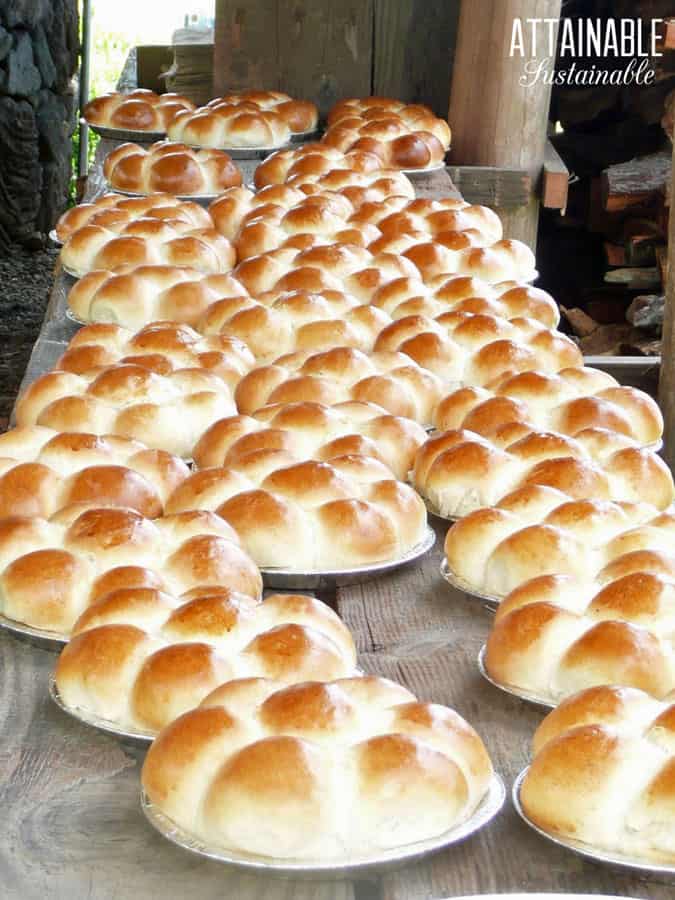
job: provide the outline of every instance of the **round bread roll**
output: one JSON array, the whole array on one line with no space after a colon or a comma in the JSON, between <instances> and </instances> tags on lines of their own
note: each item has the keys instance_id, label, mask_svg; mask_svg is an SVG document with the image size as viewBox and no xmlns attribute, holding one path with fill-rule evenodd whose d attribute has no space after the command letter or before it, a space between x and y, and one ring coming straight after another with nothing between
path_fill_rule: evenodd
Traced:
<instances>
[{"instance_id":1,"label":"round bread roll","mask_svg":"<svg viewBox=\"0 0 675 900\"><path fill-rule=\"evenodd\" d=\"M318 108L312 103L305 100L295 100L289 95L282 92L252 89L229 92L222 97L212 101L211 104L222 102L233 104L252 104L261 109L272 110L281 115L288 124L291 132L298 134L316 129L318 122Z\"/></svg>"},{"instance_id":2,"label":"round bread roll","mask_svg":"<svg viewBox=\"0 0 675 900\"><path fill-rule=\"evenodd\" d=\"M182 460L162 450L150 450L138 441L110 435L100 436L83 433L60 433L38 426L12 428L0 436L0 518L15 516L49 518L57 512L72 507L84 509L88 506L108 506L129 507L149 519L163 515L166 498L189 475L189 469Z\"/></svg>"},{"instance_id":3,"label":"round bread roll","mask_svg":"<svg viewBox=\"0 0 675 900\"><path fill-rule=\"evenodd\" d=\"M479 735L457 714L446 707L418 702L406 689L383 679L367 676L324 683L311 682L285 687L270 680L233 681L222 686L196 708L164 729L150 748L142 773L143 787L150 801L177 825L211 847L301 861L366 859L377 853L440 835L469 817L486 794L493 770Z\"/></svg>"},{"instance_id":4,"label":"round bread roll","mask_svg":"<svg viewBox=\"0 0 675 900\"><path fill-rule=\"evenodd\" d=\"M71 709L101 719L125 731L139 731L153 735L186 711L195 707L220 684L235 678L271 678L289 684L312 680L330 680L352 674L357 661L352 635L334 612L313 597L292 594L268 596L264 603L226 588L202 586L178 598L152 588L115 589L87 608L74 625L73 638L59 658L54 676L62 702Z\"/></svg>"},{"instance_id":5,"label":"round bread roll","mask_svg":"<svg viewBox=\"0 0 675 900\"><path fill-rule=\"evenodd\" d=\"M201 585L218 585L254 598L261 597L262 581L257 568L241 548L236 533L225 521L212 513L192 512L161 517L151 521L131 509L92 508L82 512L75 504L48 520L36 517L14 516L0 520L0 611L8 618L67 638L77 618L93 603L117 588L153 588L177 595Z\"/></svg>"},{"instance_id":6,"label":"round bread roll","mask_svg":"<svg viewBox=\"0 0 675 900\"><path fill-rule=\"evenodd\" d=\"M208 426L219 419L236 411L229 385L216 372L201 368L174 369L165 376L136 363L119 363L75 374L67 371L53 370L37 378L19 397L16 408L16 421L19 426L40 425L59 431L89 432L97 434L111 434L141 440L149 447L185 457L191 456L193 446Z\"/></svg>"},{"instance_id":7,"label":"round bread roll","mask_svg":"<svg viewBox=\"0 0 675 900\"><path fill-rule=\"evenodd\" d=\"M170 92L159 95L147 89L136 89L128 93L112 92L95 98L88 102L83 109L83 116L89 124L129 131L150 132L165 132L173 118L180 110L191 110L195 108L191 101L182 95Z\"/></svg>"},{"instance_id":8,"label":"round bread roll","mask_svg":"<svg viewBox=\"0 0 675 900\"><path fill-rule=\"evenodd\" d=\"M136 331L151 323L165 320L195 327L212 303L224 299L249 299L247 289L231 275L224 274L210 275L187 267L150 265L137 267L121 267L115 271L101 270L91 272L75 283L68 295L68 306L75 318L83 322L113 323Z\"/></svg>"},{"instance_id":9,"label":"round bread roll","mask_svg":"<svg viewBox=\"0 0 675 900\"><path fill-rule=\"evenodd\" d=\"M540 828L555 837L580 842L599 853L614 854L643 865L658 864L671 865L675 862L675 843L671 811L674 764L673 743L675 717L673 705L659 702L637 689L610 685L590 688L572 696L546 717L535 734L534 743L535 756L521 787L520 799L526 815Z\"/></svg>"},{"instance_id":10,"label":"round bread roll","mask_svg":"<svg viewBox=\"0 0 675 900\"><path fill-rule=\"evenodd\" d=\"M161 140L146 147L131 143L121 144L109 153L103 164L103 173L108 183L114 190L135 194L167 193L182 196L205 196L217 194L228 188L242 184L242 174L227 153L216 149L193 150L185 144Z\"/></svg>"}]
</instances>

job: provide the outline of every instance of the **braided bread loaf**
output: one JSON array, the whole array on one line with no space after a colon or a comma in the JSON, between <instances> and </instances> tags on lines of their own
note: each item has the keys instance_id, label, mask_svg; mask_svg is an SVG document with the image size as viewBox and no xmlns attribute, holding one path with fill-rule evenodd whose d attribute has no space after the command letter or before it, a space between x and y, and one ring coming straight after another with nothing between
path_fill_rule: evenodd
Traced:
<instances>
[{"instance_id":1,"label":"braided bread loaf","mask_svg":"<svg viewBox=\"0 0 675 900\"><path fill-rule=\"evenodd\" d=\"M615 503L598 500L574 500L557 489L539 485L527 485L506 496L494 507L487 507L471 513L453 525L446 536L445 549L450 570L470 588L495 597L502 597L530 578L548 574L573 574L584 582L603 584L637 570L667 575L675 570L675 560L670 557L675 526L675 515L665 512L657 515L654 507L640 503Z\"/></svg>"},{"instance_id":2,"label":"braided bread loaf","mask_svg":"<svg viewBox=\"0 0 675 900\"><path fill-rule=\"evenodd\" d=\"M161 516L166 498L190 472L184 461L162 450L149 450L140 442L110 435L100 436L83 433L60 433L36 425L13 429L0 435L0 518L11 516L36 516L48 518L60 510L76 506L121 506L130 508L149 518Z\"/></svg>"},{"instance_id":3,"label":"braided bread loaf","mask_svg":"<svg viewBox=\"0 0 675 900\"><path fill-rule=\"evenodd\" d=\"M288 687L263 679L228 682L204 700L199 708L182 716L162 731L149 750L142 772L143 787L151 802L179 826L210 846L283 859L342 861L367 858L378 852L438 836L470 817L487 792L492 775L491 761L479 736L457 713L443 706L419 703L410 692L395 683L369 676L324 684L313 682Z\"/></svg>"},{"instance_id":4,"label":"braided bread loaf","mask_svg":"<svg viewBox=\"0 0 675 900\"><path fill-rule=\"evenodd\" d=\"M271 149L287 145L292 134L287 121L273 109L263 109L252 103L234 104L219 98L193 111L185 110L176 114L168 128L169 140L184 142L188 145L207 148L248 148Z\"/></svg>"},{"instance_id":5,"label":"braided bread loaf","mask_svg":"<svg viewBox=\"0 0 675 900\"><path fill-rule=\"evenodd\" d=\"M125 130L145 132L165 132L168 124L176 113L182 110L190 110L195 108L193 103L184 96L174 93L157 94L147 89L137 89L127 93L113 92L102 95L89 101L83 109L83 116L89 124L98 125Z\"/></svg>"},{"instance_id":6,"label":"braided bread loaf","mask_svg":"<svg viewBox=\"0 0 675 900\"><path fill-rule=\"evenodd\" d=\"M517 435L532 429L550 430L577 437L588 429L618 432L643 445L658 443L663 433L663 418L655 401L645 393L635 388L620 386L612 376L600 370L576 366L561 369L557 373L529 370L507 376L487 389L473 386L454 391L444 398L437 407L434 423L439 430L466 429L487 437L503 439L505 434Z\"/></svg>"},{"instance_id":7,"label":"braided bread loaf","mask_svg":"<svg viewBox=\"0 0 675 900\"><path fill-rule=\"evenodd\" d=\"M241 380L235 392L237 407L241 413L249 415L269 404L309 401L331 405L349 400L365 401L376 404L391 414L413 419L423 425L431 421L434 409L442 393L442 382L437 377L418 366L404 354L379 352L367 355L356 349L347 347L336 347L327 351L315 353L299 351L279 359L273 364L254 369Z\"/></svg>"},{"instance_id":8,"label":"braided bread loaf","mask_svg":"<svg viewBox=\"0 0 675 900\"><path fill-rule=\"evenodd\" d=\"M573 591L587 598L589 593L571 577L551 576L533 579L514 591L502 604L486 644L485 667L492 680L506 687L553 704L581 689L602 684L619 684L639 688L662 699L675 691L675 656L672 645L675 590L672 581L640 571L606 584L584 609L573 609L566 601Z\"/></svg>"},{"instance_id":9,"label":"braided bread loaf","mask_svg":"<svg viewBox=\"0 0 675 900\"><path fill-rule=\"evenodd\" d=\"M114 272L102 269L88 273L71 288L67 298L70 311L81 322L112 322L130 329L141 329L149 323L163 320L195 326L212 303L223 298L248 298L247 289L232 276L223 274L209 275L187 267L151 265L127 268L122 266Z\"/></svg>"},{"instance_id":10,"label":"braided bread loaf","mask_svg":"<svg viewBox=\"0 0 675 900\"><path fill-rule=\"evenodd\" d=\"M344 119L357 117L366 121L374 120L387 115L396 115L403 119L408 125L418 125L422 127L431 120L440 121L442 131L438 134L438 138L449 147L450 143L450 133L447 123L443 120L438 120L429 106L421 104L409 104L396 99L376 96L370 96L359 98L345 98L334 104L327 116L327 125L332 126Z\"/></svg>"},{"instance_id":11,"label":"braided bread loaf","mask_svg":"<svg viewBox=\"0 0 675 900\"><path fill-rule=\"evenodd\" d=\"M87 225L74 232L61 247L61 261L66 270L77 277L92 271L153 265L187 266L211 274L229 272L235 265L236 253L229 241L212 228L194 228L192 223L174 219L139 218L116 230L96 225Z\"/></svg>"},{"instance_id":12,"label":"braided bread loaf","mask_svg":"<svg viewBox=\"0 0 675 900\"><path fill-rule=\"evenodd\" d=\"M152 735L186 711L193 708L221 684L234 678L270 678L287 683L328 680L354 674L357 653L349 630L331 609L312 597L301 595L272 595L263 602L225 588L203 586L177 598L156 589L130 588L112 591L85 610L73 627L73 638L59 657L54 676L61 700L69 708L92 715L125 730L141 730Z\"/></svg>"},{"instance_id":13,"label":"braided bread loaf","mask_svg":"<svg viewBox=\"0 0 675 900\"><path fill-rule=\"evenodd\" d=\"M423 540L426 528L426 510L418 495L409 487L395 480L392 472L379 459L358 453L369 443L356 437L321 448L329 461L306 459L299 461L292 451L285 448L286 431L271 428L241 437L228 450L225 466L200 470L188 478L168 500L167 509L172 512L200 509L214 510L231 524L258 565L303 571L333 571L399 560ZM224 427L238 429L241 423L228 421ZM248 429L248 423L244 422L240 430Z\"/></svg>"},{"instance_id":14,"label":"braided bread loaf","mask_svg":"<svg viewBox=\"0 0 675 900\"><path fill-rule=\"evenodd\" d=\"M672 816L673 776L675 769L675 706L659 702L637 690L612 685L585 690L568 699L544 719L534 736L534 759L522 784L520 798L525 813L541 829L557 837L581 843L589 850L619 855L642 864L675 864L675 823Z\"/></svg>"},{"instance_id":15,"label":"braided bread loaf","mask_svg":"<svg viewBox=\"0 0 675 900\"><path fill-rule=\"evenodd\" d=\"M577 440L552 432L531 431L513 441L489 440L464 429L434 434L417 453L412 474L412 482L417 490L441 516L458 518L482 507L495 505L501 498L525 485L542 485L557 489L575 499L593 499L648 503L661 511L675 500L675 487L669 467L655 453L637 447L623 436L613 432L604 432L602 443L594 441L588 429Z\"/></svg>"},{"instance_id":16,"label":"braided bread loaf","mask_svg":"<svg viewBox=\"0 0 675 900\"><path fill-rule=\"evenodd\" d=\"M71 508L50 519L15 516L0 520L0 613L11 619L67 637L78 618L88 606L118 588L152 588L179 595L201 585L217 585L256 598L261 597L262 585L260 573L239 545L238 537L229 525L217 516L206 512L192 512L150 520L129 509L94 508L79 514L77 508Z\"/></svg>"},{"instance_id":17,"label":"braided bread loaf","mask_svg":"<svg viewBox=\"0 0 675 900\"><path fill-rule=\"evenodd\" d=\"M180 369L161 375L141 365L121 363L77 374L58 370L53 370L37 378L19 397L16 407L17 425L42 425L60 431L90 432L98 434L113 434L142 440L150 447L165 450L188 458L196 441L209 425L218 419L235 411L232 395L227 383L214 372L196 368Z\"/></svg>"},{"instance_id":18,"label":"braided bread loaf","mask_svg":"<svg viewBox=\"0 0 675 900\"><path fill-rule=\"evenodd\" d=\"M189 201L180 201L170 194L154 194L149 197L129 197L111 192L102 195L92 202L82 203L67 210L59 219L55 227L57 237L63 242L75 232L86 225L97 225L112 231L120 231L128 224L138 218L154 218L162 220L167 219L191 223L193 228L210 228L214 225L208 212L199 204Z\"/></svg>"},{"instance_id":19,"label":"braided bread loaf","mask_svg":"<svg viewBox=\"0 0 675 900\"><path fill-rule=\"evenodd\" d=\"M233 390L242 376L254 366L255 360L246 344L236 338L223 335L203 336L186 325L160 321L152 323L136 333L114 324L97 324L84 327L77 332L56 364L55 369L82 375L94 369L117 364L139 365L163 376L185 369L203 369L218 376Z\"/></svg>"},{"instance_id":20,"label":"braided bread loaf","mask_svg":"<svg viewBox=\"0 0 675 900\"><path fill-rule=\"evenodd\" d=\"M287 123L292 133L298 134L314 130L318 123L318 108L308 100L297 100L285 93L277 91L249 89L229 92L210 103L222 102L237 105L247 105L251 104L260 109L273 111L281 116Z\"/></svg>"},{"instance_id":21,"label":"braided bread loaf","mask_svg":"<svg viewBox=\"0 0 675 900\"><path fill-rule=\"evenodd\" d=\"M334 121L328 128L322 139L322 143L346 153L357 151L372 153L379 158L383 167L405 169L423 169L442 165L447 150L450 144L450 131L446 122L432 115L412 121L400 113L384 112L376 114L372 110L369 118L363 118L358 115L347 115Z\"/></svg>"},{"instance_id":22,"label":"braided bread loaf","mask_svg":"<svg viewBox=\"0 0 675 900\"><path fill-rule=\"evenodd\" d=\"M216 149L194 150L183 144L169 141L160 141L145 147L132 143L121 144L109 153L103 164L103 173L112 189L136 194L169 193L181 196L215 195L228 188L242 184L242 176L240 171L227 153Z\"/></svg>"}]
</instances>

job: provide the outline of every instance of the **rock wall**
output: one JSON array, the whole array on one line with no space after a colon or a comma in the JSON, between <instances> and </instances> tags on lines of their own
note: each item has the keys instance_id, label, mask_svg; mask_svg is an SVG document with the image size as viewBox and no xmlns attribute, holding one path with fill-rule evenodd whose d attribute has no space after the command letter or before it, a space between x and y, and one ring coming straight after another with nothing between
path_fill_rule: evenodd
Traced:
<instances>
[{"instance_id":1,"label":"rock wall","mask_svg":"<svg viewBox=\"0 0 675 900\"><path fill-rule=\"evenodd\" d=\"M39 245L67 203L71 169L72 137L75 124L76 99L73 77L77 69L79 45L77 0L0 0L0 253L12 243L19 243L30 247Z\"/></svg>"}]
</instances>

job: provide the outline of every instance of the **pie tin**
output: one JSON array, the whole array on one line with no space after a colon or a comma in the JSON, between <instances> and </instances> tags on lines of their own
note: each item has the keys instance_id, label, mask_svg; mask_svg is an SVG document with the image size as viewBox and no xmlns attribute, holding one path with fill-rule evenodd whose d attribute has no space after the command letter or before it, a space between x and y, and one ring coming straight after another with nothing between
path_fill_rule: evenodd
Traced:
<instances>
[{"instance_id":1,"label":"pie tin","mask_svg":"<svg viewBox=\"0 0 675 900\"><path fill-rule=\"evenodd\" d=\"M178 200L185 201L189 201L206 204L211 202L221 195L223 191L218 193L202 194L195 194L191 195L181 194L172 195ZM151 197L153 193L146 193L127 191L118 189L106 182L105 187L105 192L111 192L120 195L133 198L144 198Z\"/></svg>"},{"instance_id":2,"label":"pie tin","mask_svg":"<svg viewBox=\"0 0 675 900\"><path fill-rule=\"evenodd\" d=\"M129 141L137 143L152 143L166 139L166 131L146 131L116 128L89 123L86 119L80 118L80 124L85 125L102 138L115 141L125 142Z\"/></svg>"},{"instance_id":3,"label":"pie tin","mask_svg":"<svg viewBox=\"0 0 675 900\"><path fill-rule=\"evenodd\" d=\"M250 872L283 878L334 880L356 878L370 872L396 869L447 848L467 838L486 825L498 814L504 804L506 792L500 775L494 774L485 796L470 817L441 835L433 838L363 857L353 857L342 860L323 860L314 862L305 860L280 859L255 855L204 844L202 840L177 825L151 802L142 789L141 794L141 807L149 823L166 838L173 843L197 855Z\"/></svg>"},{"instance_id":4,"label":"pie tin","mask_svg":"<svg viewBox=\"0 0 675 900\"><path fill-rule=\"evenodd\" d=\"M205 147L195 144L185 144L193 150L207 149L212 150L218 150L223 152L230 156L232 160L262 160L271 154L280 150L289 149L291 145L290 141L276 146L260 147L229 147L225 146L211 147Z\"/></svg>"},{"instance_id":5,"label":"pie tin","mask_svg":"<svg viewBox=\"0 0 675 900\"><path fill-rule=\"evenodd\" d=\"M446 163L444 159L443 161L425 168L404 168L397 170L404 174L409 175L424 175L438 171L444 170L446 167Z\"/></svg>"},{"instance_id":6,"label":"pie tin","mask_svg":"<svg viewBox=\"0 0 675 900\"><path fill-rule=\"evenodd\" d=\"M69 636L52 631L31 626L11 619L3 615L0 615L0 628L26 643L30 644L39 648L60 651L69 640Z\"/></svg>"},{"instance_id":7,"label":"pie tin","mask_svg":"<svg viewBox=\"0 0 675 900\"><path fill-rule=\"evenodd\" d=\"M520 796L522 785L529 769L529 765L517 777L513 785L512 794L513 805L520 818L534 831L547 840L570 851L575 854L591 861L610 866L622 871L624 875L632 873L643 879L662 881L671 884L675 884L675 865L657 863L626 856L615 852L598 848L572 838L552 834L544 830L530 820L522 807Z\"/></svg>"},{"instance_id":8,"label":"pie tin","mask_svg":"<svg viewBox=\"0 0 675 900\"><path fill-rule=\"evenodd\" d=\"M454 575L449 565L446 557L444 557L441 563L440 570L441 577L451 586L464 593L484 601L490 609L496 610L500 603L502 598L499 598L494 595L485 593L478 590Z\"/></svg>"},{"instance_id":9,"label":"pie tin","mask_svg":"<svg viewBox=\"0 0 675 900\"><path fill-rule=\"evenodd\" d=\"M478 655L477 662L480 673L484 679L496 688L510 695L518 698L529 703L548 710L554 709L557 704L548 699L544 699L537 695L528 692L522 689L500 683L492 678L489 674L485 665L486 645L482 645Z\"/></svg>"},{"instance_id":10,"label":"pie tin","mask_svg":"<svg viewBox=\"0 0 675 900\"><path fill-rule=\"evenodd\" d=\"M430 551L436 540L435 532L428 525L425 535L421 542L412 548L403 556L396 559L348 569L316 571L307 571L270 567L259 567L267 588L297 590L328 590L343 586L359 584L372 580L418 560Z\"/></svg>"},{"instance_id":11,"label":"pie tin","mask_svg":"<svg viewBox=\"0 0 675 900\"><path fill-rule=\"evenodd\" d=\"M55 228L49 231L48 236L51 242L55 245L59 247L63 245L63 242L58 236L56 229Z\"/></svg>"},{"instance_id":12,"label":"pie tin","mask_svg":"<svg viewBox=\"0 0 675 900\"><path fill-rule=\"evenodd\" d=\"M101 718L90 712L79 707L71 707L65 704L59 692L54 673L49 678L49 694L52 701L65 713L78 721L105 733L113 735L122 740L139 745L147 746L155 739L156 733L141 730L137 731L126 730L117 723Z\"/></svg>"}]
</instances>

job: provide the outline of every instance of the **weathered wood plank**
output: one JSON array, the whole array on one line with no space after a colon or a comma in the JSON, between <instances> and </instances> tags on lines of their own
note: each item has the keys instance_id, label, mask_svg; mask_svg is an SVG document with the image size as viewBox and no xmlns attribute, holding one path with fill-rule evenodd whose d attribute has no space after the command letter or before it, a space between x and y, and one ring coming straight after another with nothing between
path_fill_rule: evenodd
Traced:
<instances>
[{"instance_id":1,"label":"weathered wood plank","mask_svg":"<svg viewBox=\"0 0 675 900\"><path fill-rule=\"evenodd\" d=\"M214 39L214 69L213 94L218 97L227 91L246 88L255 88L272 90L280 88L280 76L278 64L279 52L278 10L276 5L272 6L265 0L248 0L241 2L234 0L216 0Z\"/></svg>"},{"instance_id":2,"label":"weathered wood plank","mask_svg":"<svg viewBox=\"0 0 675 900\"><path fill-rule=\"evenodd\" d=\"M664 417L664 456L671 468L675 466L675 215L670 215L669 229L667 273L665 296L665 305L663 329L662 362L659 383L659 400ZM674 142L672 162L672 183L675 183L675 144Z\"/></svg>"},{"instance_id":3,"label":"weathered wood plank","mask_svg":"<svg viewBox=\"0 0 675 900\"><path fill-rule=\"evenodd\" d=\"M409 173L408 176L415 188L417 198L436 199L444 197L452 197L456 199L463 199L460 192L450 176L447 169L443 169L427 173L422 172L416 173Z\"/></svg>"},{"instance_id":4,"label":"weathered wood plank","mask_svg":"<svg viewBox=\"0 0 675 900\"><path fill-rule=\"evenodd\" d=\"M527 171L520 169L513 169L488 166L466 166L448 165L448 172L454 183L464 198L470 203L486 205L499 209L507 209L527 204L532 194L532 178Z\"/></svg>"},{"instance_id":5,"label":"weathered wood plank","mask_svg":"<svg viewBox=\"0 0 675 900\"><path fill-rule=\"evenodd\" d=\"M546 142L542 175L541 198L542 207L565 210L567 205L569 182L569 172L567 167L550 140Z\"/></svg>"},{"instance_id":6,"label":"weathered wood plank","mask_svg":"<svg viewBox=\"0 0 675 900\"><path fill-rule=\"evenodd\" d=\"M460 3L450 3L445 0L375 0L373 79L373 94L394 97L405 101L424 103L432 108L437 115L447 118L451 80Z\"/></svg>"}]
</instances>

